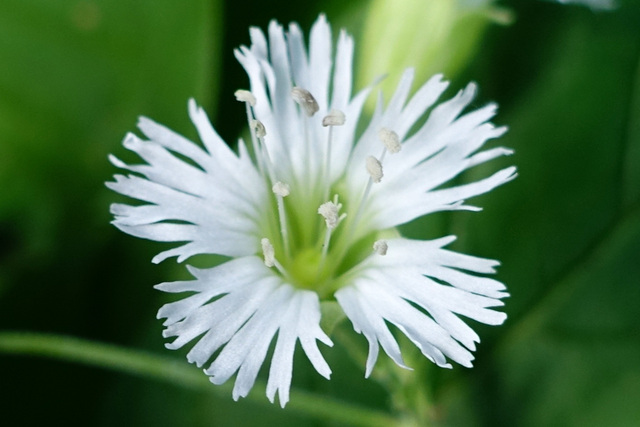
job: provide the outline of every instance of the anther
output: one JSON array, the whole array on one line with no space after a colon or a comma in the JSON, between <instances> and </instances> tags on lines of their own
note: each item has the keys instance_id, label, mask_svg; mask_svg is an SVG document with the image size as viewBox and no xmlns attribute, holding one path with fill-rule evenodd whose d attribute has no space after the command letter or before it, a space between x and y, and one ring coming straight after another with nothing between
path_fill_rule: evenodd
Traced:
<instances>
[{"instance_id":1,"label":"anther","mask_svg":"<svg viewBox=\"0 0 640 427\"><path fill-rule=\"evenodd\" d=\"M378 136L388 151L393 154L399 152L401 149L401 145L399 137L396 132L393 131L386 128L381 128L378 133Z\"/></svg>"},{"instance_id":2,"label":"anther","mask_svg":"<svg viewBox=\"0 0 640 427\"><path fill-rule=\"evenodd\" d=\"M258 137L253 123L255 115L254 116L253 108L256 104L256 98L250 91L239 89L234 94L237 100L245 103L247 120L249 125L251 136L252 145L257 164L261 175L265 175L265 166L260 154L261 150L259 144Z\"/></svg>"},{"instance_id":3,"label":"anther","mask_svg":"<svg viewBox=\"0 0 640 427\"><path fill-rule=\"evenodd\" d=\"M318 208L318 214L324 217L326 224L327 228L331 229L335 229L339 222L339 215L338 215L341 205L338 205L331 201L324 203Z\"/></svg>"},{"instance_id":4,"label":"anther","mask_svg":"<svg viewBox=\"0 0 640 427\"><path fill-rule=\"evenodd\" d=\"M266 135L266 129L264 125L258 120L251 120L251 125L255 132L257 137L260 138L264 138Z\"/></svg>"},{"instance_id":5,"label":"anther","mask_svg":"<svg viewBox=\"0 0 640 427\"><path fill-rule=\"evenodd\" d=\"M310 92L305 89L298 87L294 87L291 91L291 95L294 101L304 110L306 115L309 117L313 116L319 109L318 103Z\"/></svg>"},{"instance_id":6,"label":"anther","mask_svg":"<svg viewBox=\"0 0 640 427\"><path fill-rule=\"evenodd\" d=\"M322 124L324 127L331 126L340 126L344 125L345 121L345 116L343 112L339 110L332 109L327 116L323 117Z\"/></svg>"},{"instance_id":7,"label":"anther","mask_svg":"<svg viewBox=\"0 0 640 427\"><path fill-rule=\"evenodd\" d=\"M290 193L290 189L289 185L280 181L278 181L272 186L272 190L275 195L282 197L287 197Z\"/></svg>"},{"instance_id":8,"label":"anther","mask_svg":"<svg viewBox=\"0 0 640 427\"><path fill-rule=\"evenodd\" d=\"M378 183L380 182L383 176L383 172L382 165L379 160L372 156L368 156L366 160L366 167L367 171L370 175L373 182Z\"/></svg>"},{"instance_id":9,"label":"anther","mask_svg":"<svg viewBox=\"0 0 640 427\"><path fill-rule=\"evenodd\" d=\"M241 102L245 102L247 103L252 107L256 105L256 99L255 97L250 91L239 89L234 94L237 100Z\"/></svg>"},{"instance_id":10,"label":"anther","mask_svg":"<svg viewBox=\"0 0 640 427\"><path fill-rule=\"evenodd\" d=\"M387 242L384 240L379 240L373 243L373 250L378 254L382 256L383 256L387 254L388 246Z\"/></svg>"},{"instance_id":11,"label":"anther","mask_svg":"<svg viewBox=\"0 0 640 427\"><path fill-rule=\"evenodd\" d=\"M347 215L344 212L341 216L339 212L343 205L338 200L338 195L336 194L333 200L322 204L318 209L318 214L324 217L327 228L325 234L325 236L322 248L322 254L320 262L318 266L318 275L323 268L327 255L332 232Z\"/></svg>"},{"instance_id":12,"label":"anther","mask_svg":"<svg viewBox=\"0 0 640 427\"><path fill-rule=\"evenodd\" d=\"M261 241L262 249L264 257L264 262L267 267L272 267L276 264L275 255L275 251L273 246L268 238L262 238Z\"/></svg>"}]
</instances>

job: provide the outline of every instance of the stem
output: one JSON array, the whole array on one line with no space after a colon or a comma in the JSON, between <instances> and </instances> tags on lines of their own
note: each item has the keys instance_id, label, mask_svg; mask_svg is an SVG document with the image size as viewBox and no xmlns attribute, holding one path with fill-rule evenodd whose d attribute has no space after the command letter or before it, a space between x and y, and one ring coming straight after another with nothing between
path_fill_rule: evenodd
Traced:
<instances>
[{"instance_id":1,"label":"stem","mask_svg":"<svg viewBox=\"0 0 640 427\"><path fill-rule=\"evenodd\" d=\"M66 336L27 332L6 332L0 332L0 353L46 357L112 370L137 376L166 382L178 386L226 397L230 394L231 385L213 386L199 370L174 358L156 355L138 350ZM291 400L286 407L287 411L358 426L399 426L401 421L386 413L357 405L342 402L313 393L299 390L291 390ZM273 405L261 394L254 393L247 396L248 401L276 410L281 409ZM267 388L263 382L257 381L255 386L259 389Z\"/></svg>"}]
</instances>

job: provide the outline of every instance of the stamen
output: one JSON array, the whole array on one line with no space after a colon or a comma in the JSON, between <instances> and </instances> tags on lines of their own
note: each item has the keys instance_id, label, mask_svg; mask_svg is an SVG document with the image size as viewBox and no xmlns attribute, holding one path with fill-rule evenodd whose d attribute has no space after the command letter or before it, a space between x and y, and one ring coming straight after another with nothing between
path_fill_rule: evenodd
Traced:
<instances>
[{"instance_id":1,"label":"stamen","mask_svg":"<svg viewBox=\"0 0 640 427\"><path fill-rule=\"evenodd\" d=\"M275 251L273 246L268 238L262 238L261 243L264 259L264 264L268 267L273 267L276 261L275 258Z\"/></svg>"},{"instance_id":2,"label":"stamen","mask_svg":"<svg viewBox=\"0 0 640 427\"><path fill-rule=\"evenodd\" d=\"M339 211L343 204L337 204L331 201L330 201L321 205L318 209L318 213L324 217L326 224L327 228L331 229L335 229L339 223L339 222L342 217L339 217Z\"/></svg>"},{"instance_id":3,"label":"stamen","mask_svg":"<svg viewBox=\"0 0 640 427\"><path fill-rule=\"evenodd\" d=\"M332 232L347 215L346 212L339 216L339 212L343 205L338 200L338 195L336 194L333 201L329 201L320 205L317 213L324 217L327 228L325 234L322 250L322 254L318 269L318 274L322 270L328 251Z\"/></svg>"},{"instance_id":4,"label":"stamen","mask_svg":"<svg viewBox=\"0 0 640 427\"><path fill-rule=\"evenodd\" d=\"M387 254L388 246L387 242L384 240L379 240L373 243L373 250L378 254L382 256L383 256Z\"/></svg>"},{"instance_id":5,"label":"stamen","mask_svg":"<svg viewBox=\"0 0 640 427\"><path fill-rule=\"evenodd\" d=\"M323 117L322 124L324 127L331 126L339 126L344 125L345 121L345 116L343 112L339 110L332 109L327 116Z\"/></svg>"},{"instance_id":6,"label":"stamen","mask_svg":"<svg viewBox=\"0 0 640 427\"><path fill-rule=\"evenodd\" d=\"M333 131L333 126L342 126L345 122L345 115L341 110L332 109L329 114L323 118L322 125L325 127L329 126L329 131L326 148L323 178L325 183L325 190L323 195L323 199L328 199L331 185L330 176L330 168L331 154Z\"/></svg>"},{"instance_id":7,"label":"stamen","mask_svg":"<svg viewBox=\"0 0 640 427\"><path fill-rule=\"evenodd\" d=\"M366 169L370 176L357 208L356 213L352 218L345 238L346 242L351 242L356 232L359 221L361 217L373 184L381 181L383 177L383 169L382 165L387 151L393 154L397 153L402 149L400 139L397 133L387 128L382 127L377 134L384 146L379 159L372 156L366 157ZM388 248L386 241L382 240L377 240L373 246L373 250L380 255L386 255ZM346 249L343 250L339 257L344 256ZM349 245L343 245L344 249Z\"/></svg>"},{"instance_id":8,"label":"stamen","mask_svg":"<svg viewBox=\"0 0 640 427\"><path fill-rule=\"evenodd\" d=\"M283 198L288 196L290 193L290 188L288 184L278 181L272 186L272 190L276 197L281 235L286 256L289 257L290 255L290 249L288 237L288 231L286 217L286 213Z\"/></svg>"},{"instance_id":9,"label":"stamen","mask_svg":"<svg viewBox=\"0 0 640 427\"><path fill-rule=\"evenodd\" d=\"M290 188L288 185L277 180L268 150L263 138L266 136L266 130L263 124L258 120L251 120L250 123L252 131L256 135L260 142L261 153L264 155L260 158L265 163L268 175L272 183L272 190L276 197L278 209L279 223L285 254L288 258L290 255L290 250L288 238L288 231L283 198L290 194Z\"/></svg>"},{"instance_id":10,"label":"stamen","mask_svg":"<svg viewBox=\"0 0 640 427\"><path fill-rule=\"evenodd\" d=\"M258 120L251 120L251 126L252 128L255 132L257 137L260 138L264 138L266 135L266 129L262 123Z\"/></svg>"},{"instance_id":11,"label":"stamen","mask_svg":"<svg viewBox=\"0 0 640 427\"><path fill-rule=\"evenodd\" d=\"M249 91L240 89L235 91L234 95L238 101L248 103L253 108L256 104L256 100L255 96Z\"/></svg>"},{"instance_id":12,"label":"stamen","mask_svg":"<svg viewBox=\"0 0 640 427\"><path fill-rule=\"evenodd\" d=\"M380 139L388 151L393 154L398 153L401 149L401 145L399 137L396 132L393 131L386 128L381 128L378 133L379 140Z\"/></svg>"},{"instance_id":13,"label":"stamen","mask_svg":"<svg viewBox=\"0 0 640 427\"><path fill-rule=\"evenodd\" d=\"M306 152L310 153L312 145L312 134L310 131L310 119L319 109L318 103L311 93L307 90L299 87L292 87L291 94L292 98L300 107L304 111L307 118L303 122L304 139ZM305 187L307 187L307 195L312 193L314 184L310 174L307 173ZM307 155L305 167L307 170L311 170L311 157Z\"/></svg>"},{"instance_id":14,"label":"stamen","mask_svg":"<svg viewBox=\"0 0 640 427\"><path fill-rule=\"evenodd\" d=\"M277 196L282 197L287 197L290 193L290 189L289 185L279 181L273 185L272 190Z\"/></svg>"},{"instance_id":15,"label":"stamen","mask_svg":"<svg viewBox=\"0 0 640 427\"><path fill-rule=\"evenodd\" d=\"M272 183L275 184L277 181L274 173L272 164L270 156L266 145L264 139L267 134L265 126L258 120L251 119L249 123L253 134L257 137L261 145L255 149L257 149L256 155L266 166L267 172Z\"/></svg>"},{"instance_id":16,"label":"stamen","mask_svg":"<svg viewBox=\"0 0 640 427\"><path fill-rule=\"evenodd\" d=\"M366 160L366 167L367 171L370 175L370 179L368 181L363 194L361 198L355 215L349 227L349 233L347 236L347 241L350 241L354 234L361 216L373 183L379 183L383 176L382 164L379 160L372 156L368 156Z\"/></svg>"},{"instance_id":17,"label":"stamen","mask_svg":"<svg viewBox=\"0 0 640 427\"><path fill-rule=\"evenodd\" d=\"M313 116L319 109L318 103L313 96L308 90L298 87L294 87L291 91L291 95L294 101L304 110L306 115L309 117Z\"/></svg>"},{"instance_id":18,"label":"stamen","mask_svg":"<svg viewBox=\"0 0 640 427\"><path fill-rule=\"evenodd\" d=\"M366 160L366 169L374 183L379 183L383 176L383 172L382 165L379 160L372 156L368 156Z\"/></svg>"},{"instance_id":19,"label":"stamen","mask_svg":"<svg viewBox=\"0 0 640 427\"><path fill-rule=\"evenodd\" d=\"M275 251L273 246L268 238L262 238L261 243L264 259L264 264L270 268L275 266L278 271L284 276L288 276L287 272L283 267L277 260L275 257Z\"/></svg>"},{"instance_id":20,"label":"stamen","mask_svg":"<svg viewBox=\"0 0 640 427\"><path fill-rule=\"evenodd\" d=\"M252 108L256 103L256 97L249 91L240 89L235 92L235 96L237 100L245 103L246 109L247 121L249 125L252 142L252 145L257 164L261 175L264 176L265 169L262 158L255 129L252 123L254 120L254 116Z\"/></svg>"}]
</instances>

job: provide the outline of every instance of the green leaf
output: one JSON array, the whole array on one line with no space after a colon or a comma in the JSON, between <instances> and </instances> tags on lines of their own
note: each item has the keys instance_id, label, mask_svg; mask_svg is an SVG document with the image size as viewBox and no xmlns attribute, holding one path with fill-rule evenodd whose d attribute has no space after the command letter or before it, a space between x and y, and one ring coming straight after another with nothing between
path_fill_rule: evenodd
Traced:
<instances>
[{"instance_id":1,"label":"green leaf","mask_svg":"<svg viewBox=\"0 0 640 427\"><path fill-rule=\"evenodd\" d=\"M435 74L443 72L448 79L456 76L476 54L478 46L490 21L509 23L509 12L493 7L490 0L477 1L472 3L456 0L434 0L426 2L421 0L409 0L389 1L379 0L371 2L365 22L359 50L359 69L358 78L361 85L368 85L381 76L388 73L387 77L380 85L388 101L404 70L409 67L414 67L416 71L415 82L422 84Z\"/></svg>"},{"instance_id":2,"label":"green leaf","mask_svg":"<svg viewBox=\"0 0 640 427\"><path fill-rule=\"evenodd\" d=\"M465 252L498 259L503 263L497 277L508 285L511 296L504 309L510 315L505 325L480 334L486 340L480 346L468 401L488 426L507 421L512 425L632 425L637 422L640 388L631 379L639 377L640 346L638 342L640 291L638 256L640 252L640 207L638 203L637 154L637 71L640 49L639 10L631 8L608 14L595 14L588 10L541 4L523 8L506 42L496 48L492 65L494 84L482 86L504 96L496 123L509 125L511 131L498 142L515 149L516 155L503 163L518 165L520 176L514 182L475 201L486 209L482 213L454 216L453 227ZM538 39L531 38L532 30L541 22L549 23ZM470 179L486 175L494 165L488 165L473 172Z\"/></svg>"},{"instance_id":3,"label":"green leaf","mask_svg":"<svg viewBox=\"0 0 640 427\"><path fill-rule=\"evenodd\" d=\"M0 5L0 56L4 65L0 69L0 180L5 183L0 198L0 221L17 222L22 246L33 252L44 253L61 242L58 233L62 225L90 215L107 222L103 182L113 170L106 158L109 152L121 153L120 142L127 131L134 131L137 116L144 114L180 129L187 129L186 101L193 96L206 105L212 98L211 85L216 63L212 55L219 40L210 29L220 27L215 13L216 3L200 0L176 3L171 1L66 1L5 0Z\"/></svg>"},{"instance_id":4,"label":"green leaf","mask_svg":"<svg viewBox=\"0 0 640 427\"><path fill-rule=\"evenodd\" d=\"M459 243L468 251L481 256L494 257L503 261L499 277L506 282L514 296L507 305L511 318L508 325L555 286L555 282L596 245L626 212L623 202L625 157L629 149L628 129L632 122L630 88L635 83L640 35L636 30L637 14L621 11L617 14L594 14L587 9L573 8L561 18L556 15L566 10L546 7L545 14L532 15L530 19L557 19L556 25L549 28L547 39L537 42L548 49L543 50L530 38L525 15L520 15L521 29L516 25L508 43L526 51L537 52L538 56L521 65L537 64L524 75L513 79L533 79L525 89L513 88L510 80L497 74L494 90L504 94L516 91L514 99L505 99L494 122L509 125L509 132L495 143L516 149L515 155L476 169L467 179L473 180L499 167L514 164L518 167L519 177L508 185L473 201L484 208L484 212L455 215L453 229L460 236ZM509 57L498 51L502 61L493 67L504 67L503 74L510 74L516 55ZM553 49L549 48L548 40L553 40ZM511 45L502 51L513 51Z\"/></svg>"},{"instance_id":5,"label":"green leaf","mask_svg":"<svg viewBox=\"0 0 640 427\"><path fill-rule=\"evenodd\" d=\"M118 198L103 185L117 170L107 160L108 153L127 156L121 142L127 131L135 131L138 115L146 115L181 132L192 129L187 116L187 99L193 96L207 107L215 97L213 76L217 75L221 26L218 1L120 0L1 0L0 5L0 215L0 290L3 304L0 317L2 327L54 331L131 343L142 319L154 319L156 293L151 288L166 267L151 266L152 246L123 235L110 225L109 205ZM38 381L31 381L31 360L3 360L1 378L12 392L5 402L7 424L40 424L44 415L52 420L72 417L82 423L95 424L81 418L96 409L111 378L64 366L40 365ZM37 411L28 410L29 404L39 402Z\"/></svg>"},{"instance_id":6,"label":"green leaf","mask_svg":"<svg viewBox=\"0 0 640 427\"><path fill-rule=\"evenodd\" d=\"M631 98L628 118L627 141L623 170L624 200L627 207L640 201L640 59L637 65L635 75L631 88Z\"/></svg>"},{"instance_id":7,"label":"green leaf","mask_svg":"<svg viewBox=\"0 0 640 427\"><path fill-rule=\"evenodd\" d=\"M593 253L585 259L563 280L556 284L540 303L509 332L498 352L496 361L500 374L495 381L500 386L499 398L527 425L601 425L624 426L633 424L640 414L637 403L640 392L640 386L629 379L640 377L640 343L637 339L637 331L640 327L640 319L637 315L637 308L640 304L640 266L637 262L640 251L640 209L619 224ZM615 412L605 403L615 401Z\"/></svg>"}]
</instances>

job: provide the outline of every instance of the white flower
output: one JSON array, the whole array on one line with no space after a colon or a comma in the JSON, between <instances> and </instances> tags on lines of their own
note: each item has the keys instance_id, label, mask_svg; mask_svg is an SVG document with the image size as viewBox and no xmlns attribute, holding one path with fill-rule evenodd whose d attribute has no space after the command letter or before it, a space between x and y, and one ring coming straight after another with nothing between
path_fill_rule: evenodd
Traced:
<instances>
[{"instance_id":1,"label":"white flower","mask_svg":"<svg viewBox=\"0 0 640 427\"><path fill-rule=\"evenodd\" d=\"M191 99L188 112L198 131L203 147L148 119L141 118L138 126L147 139L128 134L123 145L138 154L147 164L129 165L111 156L114 165L133 173L106 184L113 190L145 203L137 206L113 204L114 224L125 233L157 241L186 243L155 256L154 263L176 255L179 263L196 254L218 254L231 259L211 269L188 268L196 280L161 284L156 287L166 292L190 294L161 308L157 317L166 319L164 337L177 337L167 347L174 350L195 341L186 358L201 367L215 385L223 383L236 373L234 399L248 395L270 346L275 339L266 392L272 402L277 390L282 407L288 401L294 349L297 341L317 371L328 379L331 372L318 348L317 340L331 347L331 339L320 329L320 301L337 301L355 328L370 342L366 376L372 371L380 346L398 365L404 366L399 347L387 324L393 324L416 344L426 357L441 367L451 367L446 358L470 367L478 335L457 316L461 315L490 325L502 324L506 314L492 310L507 294L502 283L476 274L493 273L498 262L455 253L442 248L456 239L452 236L431 241L409 240L399 236L394 227L439 210L479 210L464 203L466 199L486 192L516 177L513 166L474 183L445 186L464 170L512 151L501 147L477 152L487 140L501 136L506 129L487 122L497 111L494 103L464 114L477 89L472 83L453 98L434 106L448 85L438 74L408 99L414 71L407 69L386 108L381 99L365 131L356 137L356 126L370 87L351 97L353 40L342 31L333 55L330 27L322 15L311 30L309 51L305 47L301 30L293 23L286 34L276 22L271 22L267 37L257 28L250 29L252 45L236 50L236 56L250 77L251 91L237 91L236 98L245 103L252 136L250 149L240 140L237 155L218 136L201 108Z\"/></svg>"}]
</instances>

